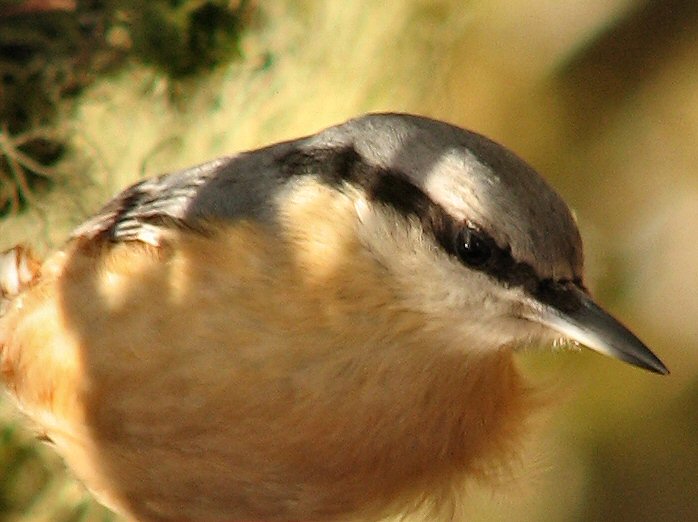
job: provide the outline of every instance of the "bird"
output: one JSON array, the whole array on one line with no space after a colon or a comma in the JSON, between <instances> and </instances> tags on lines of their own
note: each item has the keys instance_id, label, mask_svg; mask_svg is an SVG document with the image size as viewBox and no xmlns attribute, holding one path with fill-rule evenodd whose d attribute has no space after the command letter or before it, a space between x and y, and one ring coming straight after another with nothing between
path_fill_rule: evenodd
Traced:
<instances>
[{"instance_id":1,"label":"bird","mask_svg":"<svg viewBox=\"0 0 698 522\"><path fill-rule=\"evenodd\" d=\"M537 398L516 364L515 353L525 346L550 346L564 339L655 373L668 374L666 366L633 333L595 303L584 283L582 242L573 213L542 176L510 150L480 134L434 119L403 113L371 113L304 137L229 156L133 184L73 231L63 246L40 261L26 244L13 247L0 256L0 379L21 412L101 503L128 518L148 522L201 522L374 520L427 508L434 518L449 518L464 481L489 477L514 457Z\"/></svg>"}]
</instances>

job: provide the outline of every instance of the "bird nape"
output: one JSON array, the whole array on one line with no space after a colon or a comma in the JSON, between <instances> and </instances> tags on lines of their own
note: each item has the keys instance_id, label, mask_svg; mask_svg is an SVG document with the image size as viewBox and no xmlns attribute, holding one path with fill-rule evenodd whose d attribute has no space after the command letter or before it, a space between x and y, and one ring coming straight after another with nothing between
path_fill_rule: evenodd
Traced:
<instances>
[{"instance_id":1,"label":"bird nape","mask_svg":"<svg viewBox=\"0 0 698 522\"><path fill-rule=\"evenodd\" d=\"M581 237L566 204L531 167L505 148L480 135L435 120L404 114L371 114L301 139L227 157L130 186L76 230L62 248L40 263L22 246L0 256L0 340L2 379L18 405L99 500L116 511L141 521L222 520L310 521L369 520L425 508L435 517L448 518L465 479L486 477L514 455L532 401L511 357L516 347L534 342L546 347L562 337L656 373L669 372L638 338L594 303L584 285Z\"/></svg>"}]
</instances>

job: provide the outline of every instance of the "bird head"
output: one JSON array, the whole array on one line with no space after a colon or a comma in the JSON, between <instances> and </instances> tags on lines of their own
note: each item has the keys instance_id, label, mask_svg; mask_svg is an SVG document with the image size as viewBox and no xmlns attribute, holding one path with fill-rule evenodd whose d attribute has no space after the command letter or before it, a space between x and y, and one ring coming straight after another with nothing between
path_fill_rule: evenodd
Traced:
<instances>
[{"instance_id":1,"label":"bird head","mask_svg":"<svg viewBox=\"0 0 698 522\"><path fill-rule=\"evenodd\" d=\"M356 232L364 248L386 271L402 304L429 317L432 328L440 334L467 341L470 350L485 351L563 338L656 373L667 373L666 367L635 335L595 303L584 285L582 243L575 220L564 201L535 170L507 149L481 135L439 121L401 114L372 114L332 128L301 141L283 160L289 174L309 173L322 184L350 199L356 216Z\"/></svg>"}]
</instances>

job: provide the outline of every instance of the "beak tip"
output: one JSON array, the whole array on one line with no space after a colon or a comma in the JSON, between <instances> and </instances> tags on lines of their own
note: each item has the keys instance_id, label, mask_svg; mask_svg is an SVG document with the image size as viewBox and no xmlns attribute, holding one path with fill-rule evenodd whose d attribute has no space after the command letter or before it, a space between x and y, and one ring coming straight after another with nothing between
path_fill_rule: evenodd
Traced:
<instances>
[{"instance_id":1,"label":"beak tip","mask_svg":"<svg viewBox=\"0 0 698 522\"><path fill-rule=\"evenodd\" d=\"M663 362L648 348L636 338L633 337L636 343L632 343L632 350L614 350L606 354L630 364L654 373L667 376L670 372Z\"/></svg>"},{"instance_id":2,"label":"beak tip","mask_svg":"<svg viewBox=\"0 0 698 522\"><path fill-rule=\"evenodd\" d=\"M619 350L611 350L607 348L603 350L595 350L605 354L629 364L656 374L665 375L669 375L670 371L658 357L643 344L638 341L638 344L633 344L633 351Z\"/></svg>"},{"instance_id":3,"label":"beak tip","mask_svg":"<svg viewBox=\"0 0 698 522\"><path fill-rule=\"evenodd\" d=\"M670 371L658 357L643 344L638 341L638 344L634 345L632 351L620 350L603 350L602 353L604 353L629 364L656 374L665 375L669 375Z\"/></svg>"},{"instance_id":4,"label":"beak tip","mask_svg":"<svg viewBox=\"0 0 698 522\"><path fill-rule=\"evenodd\" d=\"M650 368L647 368L654 373L656 373L662 375L669 375L670 373L669 369L658 359L657 359L655 364Z\"/></svg>"}]
</instances>

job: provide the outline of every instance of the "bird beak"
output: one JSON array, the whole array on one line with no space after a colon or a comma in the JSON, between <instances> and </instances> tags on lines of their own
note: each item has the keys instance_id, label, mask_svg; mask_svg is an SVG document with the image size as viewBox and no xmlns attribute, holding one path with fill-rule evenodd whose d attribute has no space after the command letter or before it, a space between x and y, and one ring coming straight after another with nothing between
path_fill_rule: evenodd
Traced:
<instances>
[{"instance_id":1,"label":"bird beak","mask_svg":"<svg viewBox=\"0 0 698 522\"><path fill-rule=\"evenodd\" d=\"M669 371L659 358L629 330L595 303L589 295L574 284L560 285L553 283L554 288L547 288L534 302L534 309L532 319L595 351L656 373L667 375Z\"/></svg>"}]
</instances>

